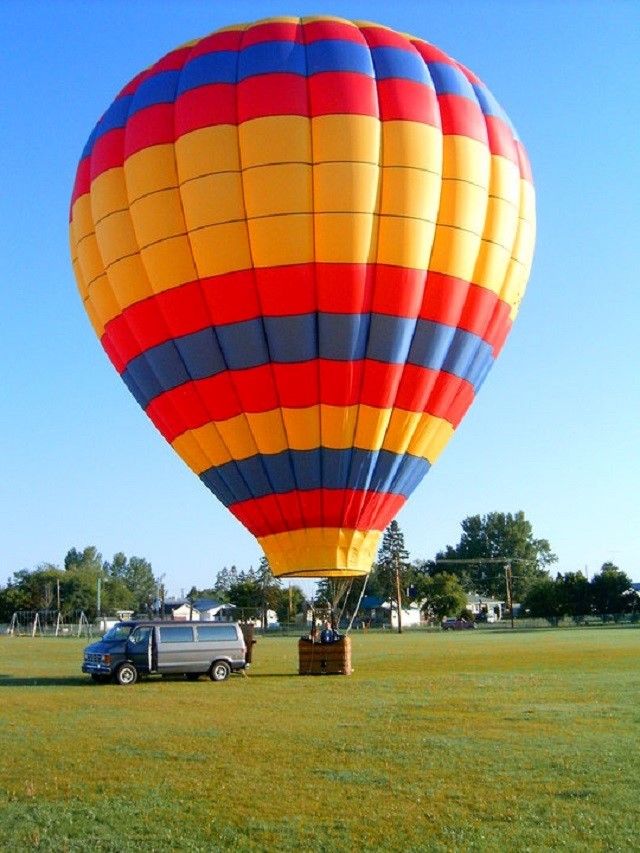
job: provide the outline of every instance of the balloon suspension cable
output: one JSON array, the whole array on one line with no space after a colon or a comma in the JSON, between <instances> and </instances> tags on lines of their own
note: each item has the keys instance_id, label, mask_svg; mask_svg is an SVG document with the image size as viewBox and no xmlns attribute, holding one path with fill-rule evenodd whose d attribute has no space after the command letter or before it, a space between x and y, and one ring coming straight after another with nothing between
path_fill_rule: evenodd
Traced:
<instances>
[{"instance_id":1,"label":"balloon suspension cable","mask_svg":"<svg viewBox=\"0 0 640 853\"><path fill-rule=\"evenodd\" d=\"M343 581L344 586L336 603L336 608L340 597L344 596L341 610L337 622L331 626L335 629L338 629L342 620L351 591L355 578L351 577L348 581Z\"/></svg>"},{"instance_id":2,"label":"balloon suspension cable","mask_svg":"<svg viewBox=\"0 0 640 853\"><path fill-rule=\"evenodd\" d=\"M365 577L364 581L356 607L353 612L347 628L345 632L345 635L349 634L352 628L355 617L359 611L360 607L369 578L369 573Z\"/></svg>"}]
</instances>

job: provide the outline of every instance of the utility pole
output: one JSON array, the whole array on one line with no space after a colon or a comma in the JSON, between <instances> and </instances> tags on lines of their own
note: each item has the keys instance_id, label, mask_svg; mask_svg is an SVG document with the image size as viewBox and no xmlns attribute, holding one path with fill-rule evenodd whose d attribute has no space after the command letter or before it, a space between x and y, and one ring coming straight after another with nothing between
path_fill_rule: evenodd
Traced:
<instances>
[{"instance_id":1,"label":"utility pole","mask_svg":"<svg viewBox=\"0 0 640 853\"><path fill-rule=\"evenodd\" d=\"M96 603L97 611L97 615L100 616L101 614L101 586L102 580L99 576L97 579Z\"/></svg>"},{"instance_id":2,"label":"utility pole","mask_svg":"<svg viewBox=\"0 0 640 853\"><path fill-rule=\"evenodd\" d=\"M398 625L398 633L402 634L401 593L400 580L399 557L396 553L394 562L395 564L395 574L396 596L397 603Z\"/></svg>"},{"instance_id":3,"label":"utility pole","mask_svg":"<svg viewBox=\"0 0 640 853\"><path fill-rule=\"evenodd\" d=\"M511 628L514 628L513 596L513 580L511 564L506 562L505 567L505 577L507 601L509 607L510 613Z\"/></svg>"}]
</instances>

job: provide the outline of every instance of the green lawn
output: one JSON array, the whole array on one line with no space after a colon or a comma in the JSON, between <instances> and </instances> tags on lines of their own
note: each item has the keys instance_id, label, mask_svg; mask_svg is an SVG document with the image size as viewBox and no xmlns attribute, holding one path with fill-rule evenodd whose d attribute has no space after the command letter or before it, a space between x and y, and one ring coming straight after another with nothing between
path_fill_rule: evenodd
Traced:
<instances>
[{"instance_id":1,"label":"green lawn","mask_svg":"<svg viewBox=\"0 0 640 853\"><path fill-rule=\"evenodd\" d=\"M260 638L249 678L235 676L225 683L148 680L128 688L95 685L80 673L82 640L0 637L0 850L289 850L294 851L543 850L628 850L640 848L640 629L609 627L508 633L492 631L353 635L354 674L350 677L298 677L296 639Z\"/></svg>"}]
</instances>

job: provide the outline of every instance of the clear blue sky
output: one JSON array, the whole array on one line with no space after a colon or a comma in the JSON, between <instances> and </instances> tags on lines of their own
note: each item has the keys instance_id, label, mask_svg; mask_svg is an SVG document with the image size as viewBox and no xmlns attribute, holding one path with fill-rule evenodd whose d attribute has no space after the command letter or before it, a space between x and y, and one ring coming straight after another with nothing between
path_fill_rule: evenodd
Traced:
<instances>
[{"instance_id":1,"label":"clear blue sky","mask_svg":"<svg viewBox=\"0 0 640 853\"><path fill-rule=\"evenodd\" d=\"M640 317L640 134L637 123L640 100L640 3L634 1L514 2L335 2L178 2L35 2L4 0L0 5L2 104L0 152L2 166L0 312L1 393L0 583L15 571L46 561L60 563L69 548L95 544L106 558L118 550L148 558L172 591L211 584L223 565L256 566L260 553L253 539L188 470L150 424L108 362L83 312L70 266L67 239L68 204L78 158L92 126L125 82L176 45L231 23L282 14L333 14L377 21L435 43L479 74L507 110L530 153L538 197L538 242L531 281L516 326L475 403L446 450L398 518L412 556L427 558L460 538L460 521L468 514L523 510L532 523L535 535L549 539L562 571L588 568L590 574L609 558L640 581L639 454L640 398L636 352Z\"/></svg>"}]
</instances>

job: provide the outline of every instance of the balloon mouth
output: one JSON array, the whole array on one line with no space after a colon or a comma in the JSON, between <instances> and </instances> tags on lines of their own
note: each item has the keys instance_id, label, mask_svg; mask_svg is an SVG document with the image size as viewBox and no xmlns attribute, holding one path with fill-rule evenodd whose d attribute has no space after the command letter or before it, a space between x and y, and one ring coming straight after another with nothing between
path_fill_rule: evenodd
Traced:
<instances>
[{"instance_id":1,"label":"balloon mouth","mask_svg":"<svg viewBox=\"0 0 640 853\"><path fill-rule=\"evenodd\" d=\"M347 579L367 576L371 569L371 565L367 570L357 571L340 570L333 568L321 568L305 570L296 570L289 572L278 574L276 577L310 579L314 578L323 579L327 578L340 579Z\"/></svg>"},{"instance_id":2,"label":"balloon mouth","mask_svg":"<svg viewBox=\"0 0 640 853\"><path fill-rule=\"evenodd\" d=\"M275 577L322 578L346 578L364 576L370 572L382 532L378 530L368 531L344 528L306 528L262 537L258 540L263 549Z\"/></svg>"}]
</instances>

